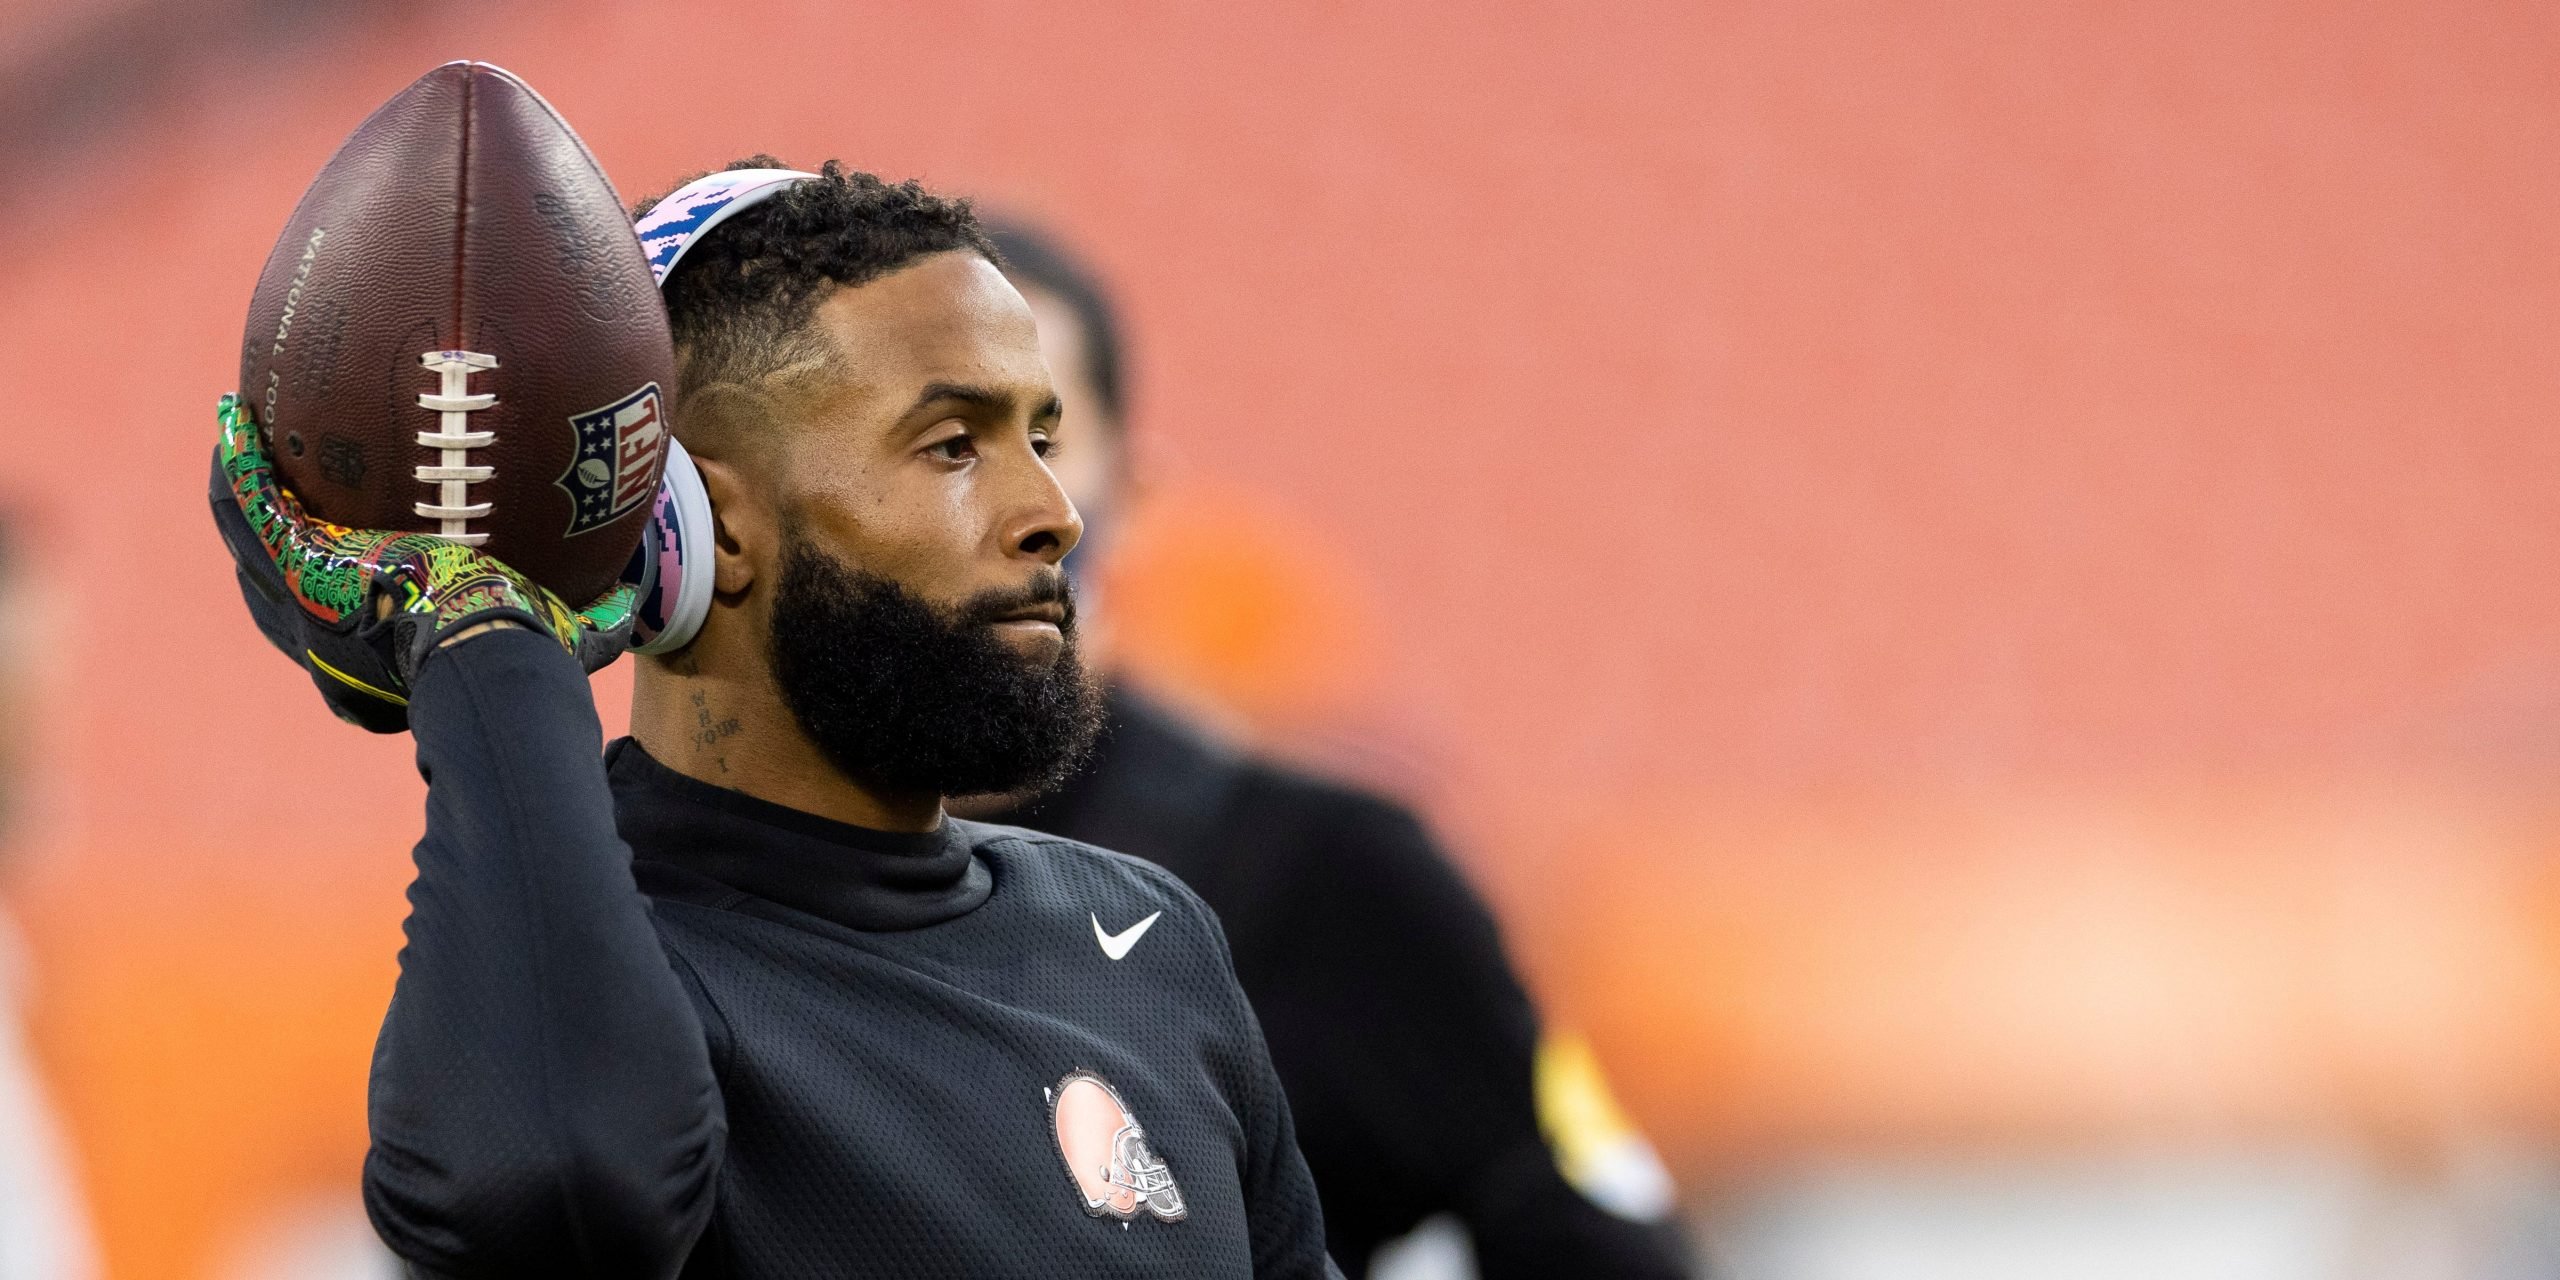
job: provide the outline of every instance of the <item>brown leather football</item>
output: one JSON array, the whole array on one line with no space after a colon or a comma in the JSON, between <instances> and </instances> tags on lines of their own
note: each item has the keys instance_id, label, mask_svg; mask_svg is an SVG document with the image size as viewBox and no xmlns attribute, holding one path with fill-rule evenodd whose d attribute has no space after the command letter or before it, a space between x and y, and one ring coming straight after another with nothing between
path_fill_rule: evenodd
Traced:
<instances>
[{"instance_id":1,"label":"brown leather football","mask_svg":"<svg viewBox=\"0 0 2560 1280\"><path fill-rule=\"evenodd\" d=\"M665 454L674 364L665 314L629 220L601 168L559 115L519 78L485 63L453 62L433 70L379 108L345 141L305 192L266 263L249 309L239 389L262 423L285 484L313 514L344 526L436 533L475 543L577 606L602 593L631 560L651 512Z\"/></svg>"}]
</instances>

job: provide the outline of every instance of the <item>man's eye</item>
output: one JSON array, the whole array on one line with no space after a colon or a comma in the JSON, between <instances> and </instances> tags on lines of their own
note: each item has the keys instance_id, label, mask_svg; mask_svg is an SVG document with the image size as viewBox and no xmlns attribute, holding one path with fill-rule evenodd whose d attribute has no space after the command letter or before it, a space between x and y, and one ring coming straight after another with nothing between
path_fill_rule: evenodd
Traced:
<instances>
[{"instance_id":1,"label":"man's eye","mask_svg":"<svg viewBox=\"0 0 2560 1280\"><path fill-rule=\"evenodd\" d=\"M949 461L965 461L975 456L975 446L972 438L965 434L955 436L930 446L928 451Z\"/></svg>"},{"instance_id":2,"label":"man's eye","mask_svg":"<svg viewBox=\"0 0 2560 1280\"><path fill-rule=\"evenodd\" d=\"M1047 436L1035 436L1032 440L1032 446L1036 455L1045 459L1051 457L1057 449L1057 444Z\"/></svg>"}]
</instances>

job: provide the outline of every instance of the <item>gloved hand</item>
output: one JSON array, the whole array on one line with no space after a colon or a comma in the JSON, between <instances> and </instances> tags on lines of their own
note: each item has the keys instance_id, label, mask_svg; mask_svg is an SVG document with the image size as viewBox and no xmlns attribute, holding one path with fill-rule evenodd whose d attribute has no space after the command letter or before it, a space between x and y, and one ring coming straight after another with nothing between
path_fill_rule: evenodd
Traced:
<instances>
[{"instance_id":1,"label":"gloved hand","mask_svg":"<svg viewBox=\"0 0 2560 1280\"><path fill-rule=\"evenodd\" d=\"M573 611L549 592L499 561L468 546L427 534L353 530L307 516L294 496L277 485L261 433L248 406L236 395L225 395L218 406L220 425L209 494L216 522L236 565L244 596L265 637L306 669L333 711L346 720L379 734L405 730L408 690L420 666L441 645L473 627L504 620L552 636L591 673L612 661L627 646L636 596L635 584L619 583L585 608Z\"/></svg>"}]
</instances>

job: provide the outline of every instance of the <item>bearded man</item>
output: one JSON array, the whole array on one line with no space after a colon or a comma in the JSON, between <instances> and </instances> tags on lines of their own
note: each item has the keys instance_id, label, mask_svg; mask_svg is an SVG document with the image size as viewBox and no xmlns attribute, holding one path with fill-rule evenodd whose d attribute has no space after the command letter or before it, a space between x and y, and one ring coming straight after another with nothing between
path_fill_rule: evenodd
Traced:
<instances>
[{"instance_id":1,"label":"bearded man","mask_svg":"<svg viewBox=\"0 0 2560 1280\"><path fill-rule=\"evenodd\" d=\"M709 174L668 199L688 215L654 223L681 383L675 422L715 518L710 611L687 648L640 661L629 736L605 749L583 672L621 647L629 591L575 613L493 560L418 536L351 532L309 521L276 485L247 409L227 400L214 503L262 627L291 654L315 657L309 619L351 613L343 599L307 608L308 591L355 590L390 688L315 669L325 696L376 728L398 702L429 788L399 982L376 1049L364 1191L375 1229L419 1273L438 1276L1337 1276L1283 1094L1212 913L1160 868L1072 841L947 817L947 796L1036 788L1071 767L1093 735L1098 703L1077 659L1073 599L1060 567L1082 527L1046 463L1061 413L1029 311L967 205L832 165L746 189ZM761 156L731 170L779 171Z\"/></svg>"}]
</instances>

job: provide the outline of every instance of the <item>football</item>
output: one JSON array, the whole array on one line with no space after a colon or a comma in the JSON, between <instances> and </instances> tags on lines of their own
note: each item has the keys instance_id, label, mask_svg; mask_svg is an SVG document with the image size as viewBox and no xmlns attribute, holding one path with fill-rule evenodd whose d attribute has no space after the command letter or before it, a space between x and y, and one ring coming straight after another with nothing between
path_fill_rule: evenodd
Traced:
<instances>
[{"instance_id":1,"label":"football","mask_svg":"<svg viewBox=\"0 0 2560 1280\"><path fill-rule=\"evenodd\" d=\"M283 482L313 515L344 526L434 533L479 546L577 606L602 593L632 560L652 510L666 451L674 359L664 312L627 214L599 165L559 115L519 78L486 63L458 61L434 69L376 110L344 142L310 184L270 254L251 300L243 346L240 392L263 426Z\"/></svg>"}]
</instances>

